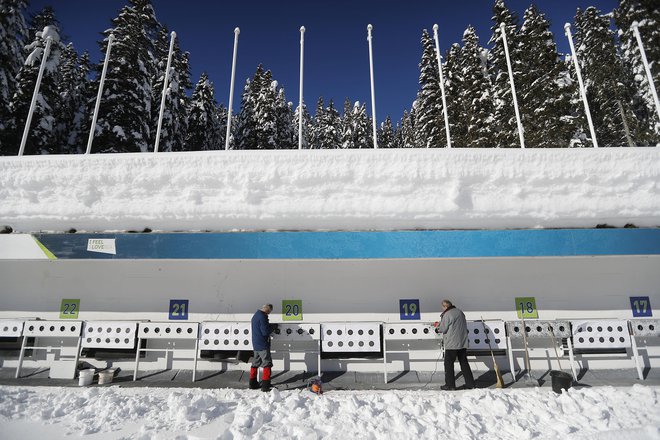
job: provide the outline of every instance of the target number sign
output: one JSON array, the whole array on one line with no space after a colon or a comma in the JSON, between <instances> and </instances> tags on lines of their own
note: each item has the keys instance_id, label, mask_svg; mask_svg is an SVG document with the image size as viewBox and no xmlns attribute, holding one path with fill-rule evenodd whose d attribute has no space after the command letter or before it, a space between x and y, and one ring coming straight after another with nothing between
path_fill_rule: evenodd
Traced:
<instances>
[{"instance_id":1,"label":"target number sign","mask_svg":"<svg viewBox=\"0 0 660 440\"><path fill-rule=\"evenodd\" d=\"M515 300L518 318L522 319L525 318L531 318L538 319L538 311L536 306L535 297L516 297Z\"/></svg>"},{"instance_id":2,"label":"target number sign","mask_svg":"<svg viewBox=\"0 0 660 440\"><path fill-rule=\"evenodd\" d=\"M169 305L169 320L188 320L189 304L189 300L185 299L171 299Z\"/></svg>"},{"instance_id":3,"label":"target number sign","mask_svg":"<svg viewBox=\"0 0 660 440\"><path fill-rule=\"evenodd\" d=\"M60 310L60 314L59 319L77 319L79 311L80 303L80 299L62 299Z\"/></svg>"},{"instance_id":4,"label":"target number sign","mask_svg":"<svg viewBox=\"0 0 660 440\"><path fill-rule=\"evenodd\" d=\"M282 300L282 317L283 321L302 321L303 317L302 300Z\"/></svg>"},{"instance_id":5,"label":"target number sign","mask_svg":"<svg viewBox=\"0 0 660 440\"><path fill-rule=\"evenodd\" d=\"M400 299L399 304L400 320L420 320L420 303L419 299Z\"/></svg>"},{"instance_id":6,"label":"target number sign","mask_svg":"<svg viewBox=\"0 0 660 440\"><path fill-rule=\"evenodd\" d=\"M647 296L641 296L637 297L630 297L630 301L633 317L652 317L652 310L650 302L650 298Z\"/></svg>"}]
</instances>

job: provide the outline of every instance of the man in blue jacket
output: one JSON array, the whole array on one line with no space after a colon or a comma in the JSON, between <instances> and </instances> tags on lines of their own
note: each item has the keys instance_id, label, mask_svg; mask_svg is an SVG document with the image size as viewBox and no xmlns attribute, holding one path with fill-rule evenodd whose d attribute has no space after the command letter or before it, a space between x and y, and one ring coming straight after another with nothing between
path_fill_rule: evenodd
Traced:
<instances>
[{"instance_id":1,"label":"man in blue jacket","mask_svg":"<svg viewBox=\"0 0 660 440\"><path fill-rule=\"evenodd\" d=\"M260 309L256 311L251 320L251 330L253 350L253 359L250 371L249 389L257 389L261 387L261 391L270 391L271 387L271 369L273 365L270 350L270 335L279 325L269 323L268 315L272 312L273 308L272 304L264 304ZM258 368L263 368L262 381L260 384L257 380Z\"/></svg>"}]
</instances>

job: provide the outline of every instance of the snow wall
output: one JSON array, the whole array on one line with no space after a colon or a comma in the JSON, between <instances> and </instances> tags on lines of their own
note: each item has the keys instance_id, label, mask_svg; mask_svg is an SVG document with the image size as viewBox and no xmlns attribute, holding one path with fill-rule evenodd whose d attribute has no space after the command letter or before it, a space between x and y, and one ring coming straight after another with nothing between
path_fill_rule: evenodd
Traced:
<instances>
[{"instance_id":1,"label":"snow wall","mask_svg":"<svg viewBox=\"0 0 660 440\"><path fill-rule=\"evenodd\" d=\"M150 229L156 231L334 230L494 229L521 228L589 228L603 223L620 227L630 223L640 227L660 227L660 148L600 149L465 149L226 151L185 153L149 153L100 155L0 157L0 226L7 225L17 232L60 231L118 231Z\"/></svg>"}]
</instances>

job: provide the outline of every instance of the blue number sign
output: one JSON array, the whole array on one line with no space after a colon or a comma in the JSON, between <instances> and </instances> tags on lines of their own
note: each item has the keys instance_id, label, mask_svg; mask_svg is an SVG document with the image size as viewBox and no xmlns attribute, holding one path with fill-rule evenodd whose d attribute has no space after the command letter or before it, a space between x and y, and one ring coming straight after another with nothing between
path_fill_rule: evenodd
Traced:
<instances>
[{"instance_id":1,"label":"blue number sign","mask_svg":"<svg viewBox=\"0 0 660 440\"><path fill-rule=\"evenodd\" d=\"M400 320L420 320L420 304L419 299L400 299Z\"/></svg>"},{"instance_id":2,"label":"blue number sign","mask_svg":"<svg viewBox=\"0 0 660 440\"><path fill-rule=\"evenodd\" d=\"M169 305L169 320L188 320L188 310L189 300L171 299Z\"/></svg>"},{"instance_id":3,"label":"blue number sign","mask_svg":"<svg viewBox=\"0 0 660 440\"><path fill-rule=\"evenodd\" d=\"M647 296L639 297L630 297L630 301L632 312L634 317L652 317L652 310L650 302L650 298Z\"/></svg>"}]
</instances>

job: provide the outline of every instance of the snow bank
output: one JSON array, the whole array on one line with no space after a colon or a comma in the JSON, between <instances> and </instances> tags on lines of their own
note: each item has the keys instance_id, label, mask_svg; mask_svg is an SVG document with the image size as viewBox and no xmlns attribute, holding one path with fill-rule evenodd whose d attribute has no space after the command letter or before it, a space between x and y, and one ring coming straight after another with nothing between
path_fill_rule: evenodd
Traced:
<instances>
[{"instance_id":1,"label":"snow bank","mask_svg":"<svg viewBox=\"0 0 660 440\"><path fill-rule=\"evenodd\" d=\"M71 435L93 438L184 439L215 438L222 439L417 438L496 439L558 438L567 439L660 439L659 388L635 385L628 388L605 387L572 389L560 396L547 389L474 390L461 392L419 391L332 391L320 396L299 390L265 393L258 391L219 389L95 388L40 388L0 387L0 423L4 438L25 440L46 438L56 439Z\"/></svg>"},{"instance_id":2,"label":"snow bank","mask_svg":"<svg viewBox=\"0 0 660 440\"><path fill-rule=\"evenodd\" d=\"M630 223L642 228L660 226L660 149L654 148L534 150L504 149L463 149L236 151L181 153L0 157L0 226L7 225L20 232L80 230L85 231L154 229L163 231L232 230L354 230L593 227L603 222L617 227Z\"/></svg>"}]
</instances>

